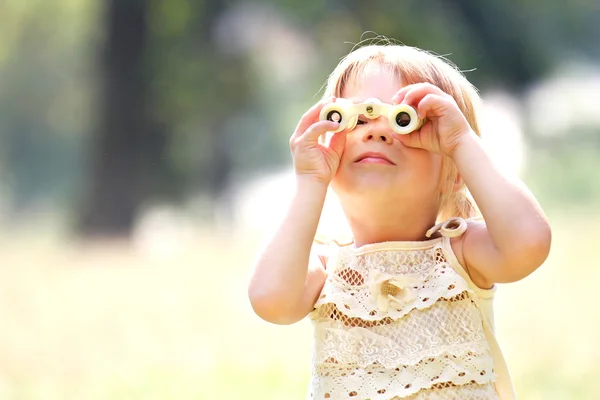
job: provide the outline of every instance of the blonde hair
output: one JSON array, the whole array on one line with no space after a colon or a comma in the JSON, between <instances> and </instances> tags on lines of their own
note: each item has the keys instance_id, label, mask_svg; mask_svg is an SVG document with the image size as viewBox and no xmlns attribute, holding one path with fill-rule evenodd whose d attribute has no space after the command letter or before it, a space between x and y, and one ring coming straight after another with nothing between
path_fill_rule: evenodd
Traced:
<instances>
[{"instance_id":1,"label":"blonde hair","mask_svg":"<svg viewBox=\"0 0 600 400\"><path fill-rule=\"evenodd\" d=\"M364 72L367 66L373 62L388 68L400 77L401 81L406 85L423 82L431 83L453 97L475 133L480 136L479 124L477 120L476 109L480 100L477 90L454 64L441 57L417 48L394 44L379 44L361 47L351 52L343 58L328 78L323 98L328 98L332 96L341 97L343 91L351 81ZM457 190L453 190L458 177L458 169L451 158L444 156L441 171L438 204L439 204L438 221L454 217L470 218L479 215L478 210L474 202L470 197L464 184Z\"/></svg>"}]
</instances>

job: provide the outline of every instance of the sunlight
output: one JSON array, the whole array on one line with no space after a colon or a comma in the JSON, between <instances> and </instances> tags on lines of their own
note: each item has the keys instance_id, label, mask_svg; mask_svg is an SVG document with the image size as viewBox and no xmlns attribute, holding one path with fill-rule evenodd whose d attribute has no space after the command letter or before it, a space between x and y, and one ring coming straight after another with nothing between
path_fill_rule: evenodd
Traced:
<instances>
[{"instance_id":1,"label":"sunlight","mask_svg":"<svg viewBox=\"0 0 600 400\"><path fill-rule=\"evenodd\" d=\"M482 137L485 149L499 168L507 174L519 176L524 171L526 160L526 147L523 139L522 120L523 110L518 100L506 93L500 92L483 93L484 104L481 111L481 123Z\"/></svg>"},{"instance_id":2,"label":"sunlight","mask_svg":"<svg viewBox=\"0 0 600 400\"><path fill-rule=\"evenodd\" d=\"M600 113L597 108L600 103L600 70L598 66L581 63L569 63L560 67L556 73L533 87L527 95L527 105L532 127L537 134L551 136L566 134L575 129L587 126L600 127Z\"/></svg>"}]
</instances>

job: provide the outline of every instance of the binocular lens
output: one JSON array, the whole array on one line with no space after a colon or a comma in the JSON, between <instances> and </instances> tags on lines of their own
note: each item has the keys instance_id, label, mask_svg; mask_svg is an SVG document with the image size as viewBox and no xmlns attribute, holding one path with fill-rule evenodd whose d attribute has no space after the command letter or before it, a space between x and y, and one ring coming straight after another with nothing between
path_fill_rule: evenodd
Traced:
<instances>
[{"instance_id":1,"label":"binocular lens","mask_svg":"<svg viewBox=\"0 0 600 400\"><path fill-rule=\"evenodd\" d=\"M408 126L411 122L411 118L410 115L406 112L401 112L396 115L396 122L400 127L404 127Z\"/></svg>"},{"instance_id":2,"label":"binocular lens","mask_svg":"<svg viewBox=\"0 0 600 400\"><path fill-rule=\"evenodd\" d=\"M327 120L335 122L341 122L342 117L338 110L331 110L327 115Z\"/></svg>"}]
</instances>

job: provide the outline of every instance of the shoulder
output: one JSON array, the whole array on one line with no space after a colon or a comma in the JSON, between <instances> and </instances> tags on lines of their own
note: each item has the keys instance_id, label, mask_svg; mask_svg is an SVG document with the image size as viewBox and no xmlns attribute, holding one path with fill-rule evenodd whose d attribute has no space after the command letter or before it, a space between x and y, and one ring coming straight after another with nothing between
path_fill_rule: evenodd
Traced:
<instances>
[{"instance_id":1,"label":"shoulder","mask_svg":"<svg viewBox=\"0 0 600 400\"><path fill-rule=\"evenodd\" d=\"M488 289L494 286L494 282L488 279L481 273L477 269L472 267L469 263L470 257L470 253L472 246L477 240L476 238L481 236L487 234L487 227L484 219L480 217L466 220L467 228L463 234L459 236L451 238L450 241L451 248L456 258L460 265L467 273L475 285L483 289Z\"/></svg>"},{"instance_id":2,"label":"shoulder","mask_svg":"<svg viewBox=\"0 0 600 400\"><path fill-rule=\"evenodd\" d=\"M353 239L348 237L333 237L324 235L317 233L313 240L310 257L311 260L311 264L317 264L326 269L329 260L332 254L339 250L340 248L348 246L353 243Z\"/></svg>"},{"instance_id":3,"label":"shoulder","mask_svg":"<svg viewBox=\"0 0 600 400\"><path fill-rule=\"evenodd\" d=\"M488 287L495 283L507 283L519 281L535 271L545 260L549 251L549 236L544 232L534 232L530 230L526 233L508 230L491 232L483 220L470 221L464 235L453 244L456 254L461 257L462 264L477 285L484 287ZM512 221L507 221L509 225Z\"/></svg>"}]
</instances>

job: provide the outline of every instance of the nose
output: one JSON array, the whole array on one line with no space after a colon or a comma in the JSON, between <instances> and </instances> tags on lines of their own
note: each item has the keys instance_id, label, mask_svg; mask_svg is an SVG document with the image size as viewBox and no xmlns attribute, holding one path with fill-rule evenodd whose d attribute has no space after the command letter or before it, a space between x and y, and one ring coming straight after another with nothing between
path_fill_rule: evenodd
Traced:
<instances>
[{"instance_id":1,"label":"nose","mask_svg":"<svg viewBox=\"0 0 600 400\"><path fill-rule=\"evenodd\" d=\"M380 121L384 119L380 117L377 121L370 122L367 129L365 131L362 138L364 142L371 141L376 141L391 145L393 141L393 138L391 134L389 124L387 124L387 121Z\"/></svg>"}]
</instances>

